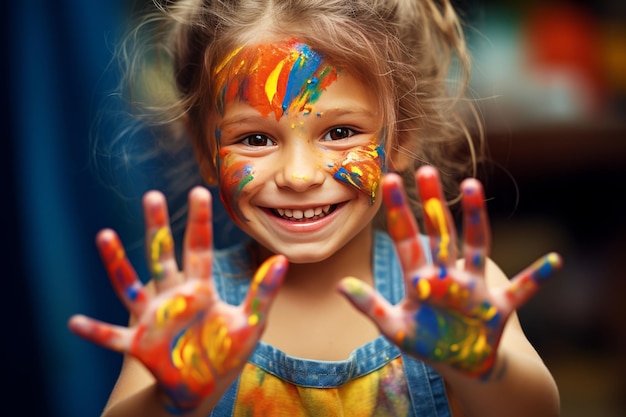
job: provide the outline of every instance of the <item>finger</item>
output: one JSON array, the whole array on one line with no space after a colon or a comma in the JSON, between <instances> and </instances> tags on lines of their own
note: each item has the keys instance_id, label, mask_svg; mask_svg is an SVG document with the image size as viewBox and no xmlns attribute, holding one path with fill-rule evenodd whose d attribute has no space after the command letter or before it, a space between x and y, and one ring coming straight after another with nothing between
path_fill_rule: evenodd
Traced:
<instances>
[{"instance_id":1,"label":"finger","mask_svg":"<svg viewBox=\"0 0 626 417\"><path fill-rule=\"evenodd\" d=\"M275 255L265 261L257 270L252 280L251 287L243 304L244 312L247 314L249 326L254 326L265 321L266 314L280 287L286 274L288 266L287 258L282 255Z\"/></svg>"},{"instance_id":2,"label":"finger","mask_svg":"<svg viewBox=\"0 0 626 417\"><path fill-rule=\"evenodd\" d=\"M515 310L527 301L538 291L541 286L556 270L561 268L562 264L562 258L556 253L550 253L536 261L531 265L512 279L505 291L505 296L509 303L511 310Z\"/></svg>"},{"instance_id":3,"label":"finger","mask_svg":"<svg viewBox=\"0 0 626 417\"><path fill-rule=\"evenodd\" d=\"M422 166L416 173L416 181L424 212L424 221L426 232L429 237L433 260L435 263L447 266L453 265L456 259L456 234L455 227L443 196L438 173L434 167L430 166Z\"/></svg>"},{"instance_id":4,"label":"finger","mask_svg":"<svg viewBox=\"0 0 626 417\"><path fill-rule=\"evenodd\" d=\"M146 256L151 277L155 284L157 292L160 292L177 284L178 269L175 258L174 246L174 242L169 224L169 218L166 201L164 195L157 191L150 191L144 195L143 202L144 214L146 226Z\"/></svg>"},{"instance_id":5,"label":"finger","mask_svg":"<svg viewBox=\"0 0 626 417\"><path fill-rule=\"evenodd\" d=\"M392 305L381 295L370 286L357 278L352 277L348 277L341 280L339 284L338 289L352 304L356 308L371 319L381 332L389 337L393 340L403 333L400 325L404 322L397 315L396 311Z\"/></svg>"},{"instance_id":6,"label":"finger","mask_svg":"<svg viewBox=\"0 0 626 417\"><path fill-rule=\"evenodd\" d=\"M96 244L110 280L116 293L131 314L137 317L142 314L146 306L148 299L146 292L134 269L128 259L117 234L112 229L104 229L97 234L96 239Z\"/></svg>"},{"instance_id":7,"label":"finger","mask_svg":"<svg viewBox=\"0 0 626 417\"><path fill-rule=\"evenodd\" d=\"M93 343L105 348L122 353L128 352L132 338L132 330L126 327L113 325L96 320L90 318L82 315L73 315L68 322L68 328L77 335Z\"/></svg>"},{"instance_id":8,"label":"finger","mask_svg":"<svg viewBox=\"0 0 626 417\"><path fill-rule=\"evenodd\" d=\"M208 279L211 277L212 265L212 221L211 198L210 192L206 189L202 187L195 187L189 194L189 212L184 241L183 266L186 278L190 277Z\"/></svg>"},{"instance_id":9,"label":"finger","mask_svg":"<svg viewBox=\"0 0 626 417\"><path fill-rule=\"evenodd\" d=\"M463 181L461 185L463 213L463 233L464 237L463 252L465 263L465 270L471 274L478 277L484 277L485 261L489 255L490 245L490 232L488 218L485 206L484 192L481 182L475 179L470 178Z\"/></svg>"},{"instance_id":10,"label":"finger","mask_svg":"<svg viewBox=\"0 0 626 417\"><path fill-rule=\"evenodd\" d=\"M416 270L426 262L419 236L419 230L413 213L409 206L402 184L401 178L396 174L389 173L385 176L382 184L383 196L383 200L385 204L387 219L387 227L390 235L394 242L404 273Z\"/></svg>"}]
</instances>

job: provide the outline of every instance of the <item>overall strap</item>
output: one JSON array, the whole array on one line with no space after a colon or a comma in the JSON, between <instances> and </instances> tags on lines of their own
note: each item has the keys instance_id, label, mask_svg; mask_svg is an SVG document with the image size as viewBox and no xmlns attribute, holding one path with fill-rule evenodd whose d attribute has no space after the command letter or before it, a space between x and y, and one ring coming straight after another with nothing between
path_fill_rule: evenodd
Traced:
<instances>
[{"instance_id":1,"label":"overall strap","mask_svg":"<svg viewBox=\"0 0 626 417\"><path fill-rule=\"evenodd\" d=\"M451 415L443 378L430 367L424 363L413 358L403 353L402 355L405 375L406 379L413 411L415 417L450 417Z\"/></svg>"},{"instance_id":2,"label":"overall strap","mask_svg":"<svg viewBox=\"0 0 626 417\"><path fill-rule=\"evenodd\" d=\"M237 395L239 384L239 376L234 382L233 382L219 402L214 409L209 415L208 417L231 417L233 414L235 402Z\"/></svg>"},{"instance_id":3,"label":"overall strap","mask_svg":"<svg viewBox=\"0 0 626 417\"><path fill-rule=\"evenodd\" d=\"M451 417L443 379L430 367L424 363L402 352L404 372L415 417ZM403 273L393 242L387 234L376 230L375 238L374 265L376 288L389 302L395 304L401 301L405 294ZM431 261L430 253L427 236L421 235L420 238L427 262Z\"/></svg>"}]
</instances>

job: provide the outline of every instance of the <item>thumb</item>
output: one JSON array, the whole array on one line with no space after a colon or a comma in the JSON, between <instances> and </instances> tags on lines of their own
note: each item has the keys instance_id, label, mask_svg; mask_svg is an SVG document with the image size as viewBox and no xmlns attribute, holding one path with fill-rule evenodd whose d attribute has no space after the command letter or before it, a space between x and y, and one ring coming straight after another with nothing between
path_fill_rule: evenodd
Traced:
<instances>
[{"instance_id":1,"label":"thumb","mask_svg":"<svg viewBox=\"0 0 626 417\"><path fill-rule=\"evenodd\" d=\"M129 351L130 346L133 334L131 330L125 327L109 324L81 315L73 315L68 322L68 327L73 333L86 340L105 348L121 353Z\"/></svg>"},{"instance_id":2,"label":"thumb","mask_svg":"<svg viewBox=\"0 0 626 417\"><path fill-rule=\"evenodd\" d=\"M338 289L353 305L357 309L370 318L383 333L387 333L386 330L389 330L389 324L393 322L394 309L392 305L368 284L354 277L347 277L340 281Z\"/></svg>"},{"instance_id":3,"label":"thumb","mask_svg":"<svg viewBox=\"0 0 626 417\"><path fill-rule=\"evenodd\" d=\"M248 293L243 305L244 311L247 313L249 325L255 325L266 318L265 316L281 285L286 274L288 263L287 258L282 255L276 255L269 258L259 267L255 273Z\"/></svg>"},{"instance_id":4,"label":"thumb","mask_svg":"<svg viewBox=\"0 0 626 417\"><path fill-rule=\"evenodd\" d=\"M544 282L558 269L562 267L562 258L556 253L552 252L539 259L532 264L513 278L505 291L505 297L509 300L511 309L516 309L530 299L539 289Z\"/></svg>"}]
</instances>

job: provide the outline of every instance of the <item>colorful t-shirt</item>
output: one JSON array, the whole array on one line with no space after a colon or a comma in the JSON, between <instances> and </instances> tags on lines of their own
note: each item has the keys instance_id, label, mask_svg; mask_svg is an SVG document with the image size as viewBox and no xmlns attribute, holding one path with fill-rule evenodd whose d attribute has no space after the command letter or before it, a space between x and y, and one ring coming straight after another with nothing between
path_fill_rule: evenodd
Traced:
<instances>
[{"instance_id":1,"label":"colorful t-shirt","mask_svg":"<svg viewBox=\"0 0 626 417\"><path fill-rule=\"evenodd\" d=\"M340 361L318 361L293 357L268 344L260 342L239 377L230 388L212 413L211 417L239 416L252 417L336 417L345 416L364 417L387 416L446 417L450 414L443 380L435 371L424 363L402 354L400 350L382 335L372 341L354 350L348 359ZM222 299L232 304L240 304L247 294L250 281L244 270L249 261L245 245L241 244L228 249L216 251L214 263L215 284ZM376 231L374 241L373 271L376 289L393 304L399 302L405 294L402 273L391 239L384 232Z\"/></svg>"},{"instance_id":2,"label":"colorful t-shirt","mask_svg":"<svg viewBox=\"0 0 626 417\"><path fill-rule=\"evenodd\" d=\"M357 417L382 416L409 416L410 404L402 363L402 357L397 357L381 368L336 387L320 388L306 387L288 382L251 363L247 364L240 379L234 411L235 416L262 416L291 417L347 415Z\"/></svg>"}]
</instances>

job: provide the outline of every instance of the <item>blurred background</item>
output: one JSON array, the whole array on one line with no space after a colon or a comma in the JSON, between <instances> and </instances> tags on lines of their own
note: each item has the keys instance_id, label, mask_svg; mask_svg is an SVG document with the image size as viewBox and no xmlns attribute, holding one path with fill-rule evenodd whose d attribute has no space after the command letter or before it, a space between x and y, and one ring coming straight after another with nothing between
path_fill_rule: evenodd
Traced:
<instances>
[{"instance_id":1,"label":"blurred background","mask_svg":"<svg viewBox=\"0 0 626 417\"><path fill-rule=\"evenodd\" d=\"M562 392L562 417L618 417L626 415L626 345L626 301L626 219L622 203L626 178L626 2L615 0L575 1L486 1L459 2L475 63L472 87L479 100L493 163L486 186L493 229L493 257L510 276L547 251L558 250L566 260L563 270L519 314L528 335L553 372ZM66 331L67 318L78 312L123 325L127 314L110 287L93 244L94 234L104 226L117 229L138 269L143 274L142 224L139 197L149 184L133 171L119 173L128 192L122 195L102 182L90 167L90 136L101 103L117 85L116 73L110 65L112 50L138 1L32 0L25 2L6 2L1 23L4 64L0 70L5 155L0 166L4 180L2 228L6 248L3 252L4 317L5 383L11 387L3 408L14 412L6 415L77 417L98 416L116 379L122 357L78 339ZM218 247L237 237L230 228L221 228L216 235Z\"/></svg>"}]
</instances>

